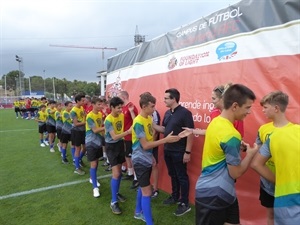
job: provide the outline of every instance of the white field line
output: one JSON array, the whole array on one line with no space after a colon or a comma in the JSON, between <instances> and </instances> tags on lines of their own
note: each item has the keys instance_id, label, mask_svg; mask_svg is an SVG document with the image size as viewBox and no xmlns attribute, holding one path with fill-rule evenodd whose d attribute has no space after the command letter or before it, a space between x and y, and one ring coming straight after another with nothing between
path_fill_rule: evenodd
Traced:
<instances>
[{"instance_id":1,"label":"white field line","mask_svg":"<svg viewBox=\"0 0 300 225\"><path fill-rule=\"evenodd\" d=\"M0 130L0 133L11 132L16 132L29 131L38 130L36 129L20 129L22 130L19 129L17 130Z\"/></svg>"},{"instance_id":2,"label":"white field line","mask_svg":"<svg viewBox=\"0 0 300 225\"><path fill-rule=\"evenodd\" d=\"M7 195L1 196L0 195L0 200L2 200L10 198L18 197L20 196L32 194L45 191L59 188L69 186L78 184L82 183L89 182L89 178L88 180L84 179L86 180L81 180L65 183L60 184L36 189L34 189L27 191L19 192ZM109 174L107 175L105 175L97 177L99 179L110 177L113 175Z\"/></svg>"}]
</instances>

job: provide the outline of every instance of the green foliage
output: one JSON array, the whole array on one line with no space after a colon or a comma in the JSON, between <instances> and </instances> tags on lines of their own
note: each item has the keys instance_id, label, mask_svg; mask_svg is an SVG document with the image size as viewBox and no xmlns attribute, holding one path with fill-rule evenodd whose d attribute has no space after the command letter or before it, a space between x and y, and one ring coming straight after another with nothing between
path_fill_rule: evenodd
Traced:
<instances>
[{"instance_id":1,"label":"green foliage","mask_svg":"<svg viewBox=\"0 0 300 225\"><path fill-rule=\"evenodd\" d=\"M13 89L14 91L16 88L16 81L19 77L19 71L15 70L16 71L12 71L7 74L2 76L1 81L2 79L2 84L4 85L5 82L5 77L3 76L6 76L6 80L7 90ZM3 85L3 88L5 87Z\"/></svg>"},{"instance_id":2,"label":"green foliage","mask_svg":"<svg viewBox=\"0 0 300 225\"><path fill-rule=\"evenodd\" d=\"M139 220L135 220L133 216L135 205L136 191L130 189L131 181L121 181L121 193L129 199L124 203L120 203L123 213L120 215L113 215L109 206L111 198L110 187L110 172L105 172L99 161L98 176L104 176L99 179L101 185L100 190L102 195L96 199L92 196L92 185L88 182L89 176L89 167L84 167L86 175L80 176L73 173L73 164L65 165L61 163L60 154L56 149L56 153L50 153L48 147L43 148L39 146L39 138L37 130L37 123L33 120L16 119L13 109L8 110L0 110L0 141L1 145L0 152L0 224L7 225L56 225L67 225L71 224L76 225L112 225L116 224L129 225L141 225L146 223ZM165 206L161 203L169 195L161 191L159 197L152 200L152 208L155 225L194 225L194 207L192 207L192 211L181 217L174 216L173 213L177 206ZM30 191L49 187L38 192L2 199L3 197L8 195L23 192ZM59 184L71 184L68 186L64 186L53 188L49 188ZM69 161L71 161L71 154L69 148L67 152ZM88 165L85 156L84 163Z\"/></svg>"},{"instance_id":3,"label":"green foliage","mask_svg":"<svg viewBox=\"0 0 300 225\"><path fill-rule=\"evenodd\" d=\"M96 82L92 82L88 83L85 81L80 81L76 80L72 81L69 81L64 78L63 79L55 78L47 78L44 80L42 76L30 76L31 91L33 92L40 91L44 91L44 86L46 93L53 93L54 91L53 86L53 82L55 86L55 93L61 96L65 94L69 96L75 95L78 93L83 93L92 96L96 95L99 96L100 94L100 86ZM7 90L16 90L16 81L19 77L19 71L12 71L7 74L2 76L1 83L4 89L4 76L6 76ZM25 91L30 91L29 84L29 78L24 77L24 85ZM21 76L24 76L23 72Z\"/></svg>"}]
</instances>

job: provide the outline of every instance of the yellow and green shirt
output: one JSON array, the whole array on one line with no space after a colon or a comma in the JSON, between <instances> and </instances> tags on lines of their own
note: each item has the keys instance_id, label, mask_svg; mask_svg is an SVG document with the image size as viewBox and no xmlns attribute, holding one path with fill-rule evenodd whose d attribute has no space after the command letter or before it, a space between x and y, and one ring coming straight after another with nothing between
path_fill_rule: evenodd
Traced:
<instances>
[{"instance_id":1,"label":"yellow and green shirt","mask_svg":"<svg viewBox=\"0 0 300 225\"><path fill-rule=\"evenodd\" d=\"M146 118L140 115L139 115L133 120L132 139L132 160L134 164L139 164L147 167L151 167L152 165L152 149L143 149L143 148L140 142L140 138L146 138L147 141L152 142L153 140L153 130L152 125L153 121L152 117L149 116Z\"/></svg>"},{"instance_id":2,"label":"yellow and green shirt","mask_svg":"<svg viewBox=\"0 0 300 225\"><path fill-rule=\"evenodd\" d=\"M46 124L52 126L56 126L55 116L56 108L51 108L53 109L49 108L48 108L46 109L47 113L47 119Z\"/></svg>"},{"instance_id":3,"label":"yellow and green shirt","mask_svg":"<svg viewBox=\"0 0 300 225\"><path fill-rule=\"evenodd\" d=\"M202 160L202 172L196 183L196 201L207 208L218 210L219 209L224 209L233 203L236 199L236 194L234 186L235 181L229 174L227 165L238 166L241 162L240 152L241 136L234 126L229 120L219 116L213 120L208 126L205 137Z\"/></svg>"},{"instance_id":4,"label":"yellow and green shirt","mask_svg":"<svg viewBox=\"0 0 300 225\"><path fill-rule=\"evenodd\" d=\"M113 130L116 135L124 132L124 115L122 112L121 114L116 117L115 117L110 114L107 116L104 122L105 130L105 142L108 143L115 143L121 140L122 139L117 140L113 140L109 132Z\"/></svg>"},{"instance_id":5,"label":"yellow and green shirt","mask_svg":"<svg viewBox=\"0 0 300 225\"><path fill-rule=\"evenodd\" d=\"M94 128L98 128L102 127L102 122L103 124L102 118L102 114L103 113L99 112L97 114L92 111L90 112L89 112L86 118L86 130L85 143L87 148L98 148L100 151L101 143L101 137L100 133L94 133L92 129Z\"/></svg>"},{"instance_id":6,"label":"yellow and green shirt","mask_svg":"<svg viewBox=\"0 0 300 225\"><path fill-rule=\"evenodd\" d=\"M41 126L45 124L46 124L47 117L47 113L45 110L44 112L40 110L39 112L38 110L37 116L37 120L39 120L38 123L39 126Z\"/></svg>"},{"instance_id":7,"label":"yellow and green shirt","mask_svg":"<svg viewBox=\"0 0 300 225\"><path fill-rule=\"evenodd\" d=\"M260 154L268 158L272 157L276 168L275 177L275 185L274 218L275 224L280 224L284 225L291 224L299 224L300 218L300 125L290 123L283 127L275 129L265 143L260 149Z\"/></svg>"},{"instance_id":8,"label":"yellow and green shirt","mask_svg":"<svg viewBox=\"0 0 300 225\"><path fill-rule=\"evenodd\" d=\"M72 122L76 117L78 122L84 122L85 118L85 114L84 109L82 106L79 108L76 106L75 105L72 109L70 114L71 116ZM74 126L74 123L73 125L73 129L79 131L85 131L85 125L78 126Z\"/></svg>"},{"instance_id":9,"label":"yellow and green shirt","mask_svg":"<svg viewBox=\"0 0 300 225\"><path fill-rule=\"evenodd\" d=\"M62 123L63 121L62 133L67 134L71 134L72 124L72 120L70 114L71 113L66 110L65 109L62 113Z\"/></svg>"}]
</instances>

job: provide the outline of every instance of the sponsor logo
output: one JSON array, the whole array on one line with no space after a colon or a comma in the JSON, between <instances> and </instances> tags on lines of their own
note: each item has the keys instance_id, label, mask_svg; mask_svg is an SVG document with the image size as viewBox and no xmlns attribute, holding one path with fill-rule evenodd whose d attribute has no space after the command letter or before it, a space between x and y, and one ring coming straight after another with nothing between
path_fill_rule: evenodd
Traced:
<instances>
[{"instance_id":1,"label":"sponsor logo","mask_svg":"<svg viewBox=\"0 0 300 225\"><path fill-rule=\"evenodd\" d=\"M217 55L219 60L226 60L230 59L236 55L237 53L236 48L237 50L237 46L235 42L227 42L223 43L217 47L216 52Z\"/></svg>"},{"instance_id":2,"label":"sponsor logo","mask_svg":"<svg viewBox=\"0 0 300 225\"><path fill-rule=\"evenodd\" d=\"M194 54L186 56L181 57L179 61L179 66L186 66L190 65L197 64L201 58L204 58L209 56L209 51L201 53L197 54Z\"/></svg>"},{"instance_id":3,"label":"sponsor logo","mask_svg":"<svg viewBox=\"0 0 300 225\"><path fill-rule=\"evenodd\" d=\"M173 56L170 60L168 64L168 69L170 70L176 67L174 66L177 66L177 59Z\"/></svg>"},{"instance_id":4,"label":"sponsor logo","mask_svg":"<svg viewBox=\"0 0 300 225\"><path fill-rule=\"evenodd\" d=\"M179 60L174 56L169 60L168 64L168 68L169 70L173 69L177 66L181 67L184 66L188 66L199 63L199 62L202 58L209 57L210 52L209 51L205 51L207 52L204 52L196 54L182 56Z\"/></svg>"}]
</instances>

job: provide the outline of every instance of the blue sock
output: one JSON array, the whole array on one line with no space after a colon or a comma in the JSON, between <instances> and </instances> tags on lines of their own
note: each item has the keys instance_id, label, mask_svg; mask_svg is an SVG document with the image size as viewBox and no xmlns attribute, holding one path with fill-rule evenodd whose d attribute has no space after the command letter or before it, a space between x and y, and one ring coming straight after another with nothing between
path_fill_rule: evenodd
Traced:
<instances>
[{"instance_id":1,"label":"blue sock","mask_svg":"<svg viewBox=\"0 0 300 225\"><path fill-rule=\"evenodd\" d=\"M111 185L112 199L111 203L117 202L118 200L117 196L118 190L118 180L113 178L111 180Z\"/></svg>"},{"instance_id":2,"label":"blue sock","mask_svg":"<svg viewBox=\"0 0 300 225\"><path fill-rule=\"evenodd\" d=\"M137 213L141 213L142 211L142 202L141 204L142 196L142 192L140 187L139 187L137 192L136 203L136 207L135 212Z\"/></svg>"},{"instance_id":3,"label":"blue sock","mask_svg":"<svg viewBox=\"0 0 300 225\"><path fill-rule=\"evenodd\" d=\"M73 162L75 159L75 147L71 147L71 151Z\"/></svg>"},{"instance_id":4,"label":"blue sock","mask_svg":"<svg viewBox=\"0 0 300 225\"><path fill-rule=\"evenodd\" d=\"M152 213L151 208L151 197L149 196L142 196L142 209L146 222L147 225L153 225Z\"/></svg>"},{"instance_id":5,"label":"blue sock","mask_svg":"<svg viewBox=\"0 0 300 225\"><path fill-rule=\"evenodd\" d=\"M40 142L41 144L44 143L43 139L40 139Z\"/></svg>"},{"instance_id":6,"label":"blue sock","mask_svg":"<svg viewBox=\"0 0 300 225\"><path fill-rule=\"evenodd\" d=\"M79 156L80 161L81 161L83 157L85 154L85 153L81 151L80 154L80 158Z\"/></svg>"},{"instance_id":7,"label":"blue sock","mask_svg":"<svg viewBox=\"0 0 300 225\"><path fill-rule=\"evenodd\" d=\"M49 142L47 137L46 139L45 137L45 141Z\"/></svg>"},{"instance_id":8,"label":"blue sock","mask_svg":"<svg viewBox=\"0 0 300 225\"><path fill-rule=\"evenodd\" d=\"M78 169L80 168L79 161L79 157L74 156L75 162L75 168Z\"/></svg>"},{"instance_id":9,"label":"blue sock","mask_svg":"<svg viewBox=\"0 0 300 225\"><path fill-rule=\"evenodd\" d=\"M118 184L117 182L117 193L119 193L120 186L122 175L121 173L119 177L117 180Z\"/></svg>"},{"instance_id":10,"label":"blue sock","mask_svg":"<svg viewBox=\"0 0 300 225\"><path fill-rule=\"evenodd\" d=\"M96 168L90 168L90 176L92 180L93 186L93 188L97 188L97 181Z\"/></svg>"},{"instance_id":11,"label":"blue sock","mask_svg":"<svg viewBox=\"0 0 300 225\"><path fill-rule=\"evenodd\" d=\"M62 158L65 159L66 157L66 149L63 149L62 147L61 152Z\"/></svg>"},{"instance_id":12,"label":"blue sock","mask_svg":"<svg viewBox=\"0 0 300 225\"><path fill-rule=\"evenodd\" d=\"M54 146L54 141L51 145L50 143L50 148L53 148Z\"/></svg>"}]
</instances>

